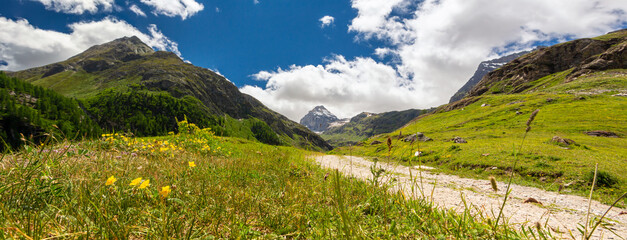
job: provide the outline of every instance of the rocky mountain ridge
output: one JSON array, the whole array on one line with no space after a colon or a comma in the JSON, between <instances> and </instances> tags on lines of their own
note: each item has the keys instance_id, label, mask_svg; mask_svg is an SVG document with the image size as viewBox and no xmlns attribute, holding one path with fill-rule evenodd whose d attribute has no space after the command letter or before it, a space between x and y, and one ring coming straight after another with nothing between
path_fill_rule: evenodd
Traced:
<instances>
[{"instance_id":1,"label":"rocky mountain ridge","mask_svg":"<svg viewBox=\"0 0 627 240\"><path fill-rule=\"evenodd\" d=\"M511 61L530 52L531 51L523 51L504 56L499 58L481 62L477 68L477 69L471 78L451 97L449 103L457 101L465 97L468 91L470 91L474 86L478 84L481 79L487 74L501 67Z\"/></svg>"},{"instance_id":2,"label":"rocky mountain ridge","mask_svg":"<svg viewBox=\"0 0 627 240\"><path fill-rule=\"evenodd\" d=\"M535 86L532 82L553 74L564 72L562 83L567 83L581 76L611 69L627 69L627 28L594 38L579 39L536 50L514 60L500 68L485 75L479 83L468 92L467 97L475 97L485 94L498 94L521 93Z\"/></svg>"}]
</instances>

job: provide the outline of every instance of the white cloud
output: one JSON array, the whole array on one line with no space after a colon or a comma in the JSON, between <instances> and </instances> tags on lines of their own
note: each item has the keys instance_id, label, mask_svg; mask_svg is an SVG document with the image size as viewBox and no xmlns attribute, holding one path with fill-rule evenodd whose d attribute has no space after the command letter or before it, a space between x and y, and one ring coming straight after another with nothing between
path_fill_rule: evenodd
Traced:
<instances>
[{"instance_id":1,"label":"white cloud","mask_svg":"<svg viewBox=\"0 0 627 240\"><path fill-rule=\"evenodd\" d=\"M334 21L334 17L330 16L326 15L328 16L325 16L319 19L319 20L321 23L321 28L323 28L327 26L330 26Z\"/></svg>"},{"instance_id":2,"label":"white cloud","mask_svg":"<svg viewBox=\"0 0 627 240\"><path fill-rule=\"evenodd\" d=\"M139 16L146 17L146 15L137 5L133 4L134 5L131 5L129 9L137 15Z\"/></svg>"},{"instance_id":3,"label":"white cloud","mask_svg":"<svg viewBox=\"0 0 627 240\"><path fill-rule=\"evenodd\" d=\"M194 0L139 0L143 3L154 8L153 14L157 15L161 14L170 17L180 16L182 20L184 20L189 17L190 17L203 10L204 8L203 4L199 3Z\"/></svg>"},{"instance_id":4,"label":"white cloud","mask_svg":"<svg viewBox=\"0 0 627 240\"><path fill-rule=\"evenodd\" d=\"M148 29L149 34L146 34L124 21L109 17L99 21L79 22L68 25L72 32L66 33L36 28L24 19L14 21L6 18L0 17L0 40L0 59L7 61L7 66L0 66L1 70L19 70L48 64L66 59L81 52L94 45L105 43L124 36L136 36L150 46L162 50L168 50L180 55L176 44L165 36L158 30L156 25L150 25Z\"/></svg>"},{"instance_id":5,"label":"white cloud","mask_svg":"<svg viewBox=\"0 0 627 240\"><path fill-rule=\"evenodd\" d=\"M49 10L53 10L59 12L74 14L83 14L84 12L88 12L93 14L98 12L100 8L105 11L111 11L114 5L114 0L32 0L40 2Z\"/></svg>"},{"instance_id":6,"label":"white cloud","mask_svg":"<svg viewBox=\"0 0 627 240\"><path fill-rule=\"evenodd\" d=\"M253 0L253 3L256 5L260 3L260 1L258 0Z\"/></svg>"},{"instance_id":7,"label":"white cloud","mask_svg":"<svg viewBox=\"0 0 627 240\"><path fill-rule=\"evenodd\" d=\"M426 108L446 103L451 95L468 80L480 61L502 54L530 48L534 43L550 40L563 41L567 39L596 36L627 25L627 5L618 0L591 1L585 0L527 0L521 1L491 0L426 0L422 2L414 0L352 0L352 6L359 12L348 27L350 32L356 33L358 41L381 40L387 44L373 50L373 55L382 58L392 55L392 61L388 63L379 63L368 57L349 60L335 58L325 65L292 66L287 70L279 70L275 72L261 72L253 76L268 81L265 88L246 86L241 89L256 97L273 109L296 121L315 105L323 104L337 115L348 116L363 111L376 112L412 108ZM339 72L335 66L341 67Z\"/></svg>"},{"instance_id":8,"label":"white cloud","mask_svg":"<svg viewBox=\"0 0 627 240\"><path fill-rule=\"evenodd\" d=\"M281 113L293 120L297 121L315 106L322 104L339 117L350 117L364 111L377 112L407 109L416 106L421 98L420 94L431 94L420 89L414 89L406 86L409 82L401 77L394 68L377 62L369 58L359 58L349 61L340 55L331 59L327 59L324 65L291 66L288 70L279 69L274 72L263 71L253 75L254 79L267 81L265 89L254 86L245 86L239 90L255 97L272 109ZM425 104L433 104L432 101Z\"/></svg>"}]
</instances>

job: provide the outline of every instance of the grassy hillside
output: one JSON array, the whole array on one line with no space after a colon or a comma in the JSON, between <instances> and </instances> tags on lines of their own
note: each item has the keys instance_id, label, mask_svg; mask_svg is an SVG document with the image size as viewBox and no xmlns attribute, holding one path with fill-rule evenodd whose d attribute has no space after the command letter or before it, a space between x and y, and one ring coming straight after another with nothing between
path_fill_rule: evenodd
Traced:
<instances>
[{"instance_id":1,"label":"grassy hillside","mask_svg":"<svg viewBox=\"0 0 627 240\"><path fill-rule=\"evenodd\" d=\"M26 141L38 144L51 138L61 138L81 139L85 137L89 138L99 136L102 130L80 106L79 102L73 99L67 98L53 91L21 81L14 78L10 78L0 71L0 152L21 147Z\"/></svg>"},{"instance_id":2,"label":"grassy hillside","mask_svg":"<svg viewBox=\"0 0 627 240\"><path fill-rule=\"evenodd\" d=\"M113 91L119 94L136 95L139 91L143 95L179 103L167 104L171 105L193 102L187 109L190 116L211 115L206 119L194 122L203 125L207 122L216 122L210 118L220 118L225 115L233 119L257 119L266 123L280 140L280 144L314 148L320 150L329 150L333 148L321 138L306 128L269 109L252 97L241 93L238 88L224 77L210 70L186 63L173 53L161 51L156 52L135 37L118 39L111 42L95 46L65 61L12 73L11 75L36 85L51 89L68 97L72 97L86 102L99 103L104 92ZM175 126L174 116L180 116L180 109L173 109L168 106L165 116L169 119L149 119L163 124L135 124L123 118L111 118L104 116L109 121L117 120L107 124L106 128L133 132L138 135L157 135L174 129L161 126ZM127 105L131 110L123 112L119 115L135 115L139 112L146 117L154 115L154 108L159 103L151 104L139 103L139 105ZM134 104L138 102L122 101L126 103ZM157 129L149 125L162 127ZM205 106L197 106L197 102ZM110 108L120 108L118 105Z\"/></svg>"},{"instance_id":3,"label":"grassy hillside","mask_svg":"<svg viewBox=\"0 0 627 240\"><path fill-rule=\"evenodd\" d=\"M359 142L372 136L393 131L404 125L420 115L428 112L428 110L423 110L409 109L411 110L387 112L378 114L366 113L362 113L350 119L350 122L340 126L330 128L321 135L324 139L334 146L346 146L350 144L354 145Z\"/></svg>"},{"instance_id":4,"label":"grassy hillside","mask_svg":"<svg viewBox=\"0 0 627 240\"><path fill-rule=\"evenodd\" d=\"M394 138L390 161L399 161L405 164L424 164L435 167L439 171L470 177L485 178L492 175L504 179L510 171L514 161L518 161L518 166L514 170L517 183L540 187L555 191L562 185L568 186L564 191L584 195L591 185L591 173L598 162L600 171L608 178L607 184L597 189L595 197L607 203L627 190L627 141L627 98L616 94L627 93L627 76L624 69L597 72L564 84L562 72L534 81L527 92L519 94L487 94L465 100L470 105L454 107L444 106L434 113L422 116L407 126L396 131L369 139L363 146L352 148L352 153L385 159L389 156L385 144L369 145L374 139L385 143L388 136ZM421 132L434 140L426 142L405 142L395 139L401 130L404 135ZM526 120L535 109L540 109L523 144ZM620 137L603 137L589 136L584 132L600 130L616 133ZM551 141L556 136L576 141L572 146ZM457 136L464 138L469 143L455 143L450 140ZM348 148L335 149L332 153L348 153ZM418 148L422 153L420 157L414 157Z\"/></svg>"},{"instance_id":5,"label":"grassy hillside","mask_svg":"<svg viewBox=\"0 0 627 240\"><path fill-rule=\"evenodd\" d=\"M403 195L390 193L384 185L378 187L326 171L312 164L305 157L313 153L289 147L277 147L235 138L218 138L208 129L200 129L184 121L179 123L180 133L163 137L135 138L117 134L108 134L97 140L74 143L67 142L46 146L26 146L22 152L0 157L0 239L78 238L95 239L209 239L217 238L244 239L302 238L307 239L398 238L408 239L427 238L485 239L490 238L520 239L531 237L506 226L494 229L490 222L471 217L469 210L459 215L449 211L435 210L429 202L404 199Z\"/></svg>"}]
</instances>

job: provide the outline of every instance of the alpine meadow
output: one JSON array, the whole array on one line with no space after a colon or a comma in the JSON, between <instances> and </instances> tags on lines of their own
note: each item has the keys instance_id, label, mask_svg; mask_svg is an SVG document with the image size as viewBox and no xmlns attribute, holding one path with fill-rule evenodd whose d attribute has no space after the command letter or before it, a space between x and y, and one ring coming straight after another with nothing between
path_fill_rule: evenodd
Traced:
<instances>
[{"instance_id":1,"label":"alpine meadow","mask_svg":"<svg viewBox=\"0 0 627 240\"><path fill-rule=\"evenodd\" d=\"M298 1L130 0L8 0L0 10L0 239L463 239L627 239L627 5L618 1L535 1L389 0Z\"/></svg>"}]
</instances>

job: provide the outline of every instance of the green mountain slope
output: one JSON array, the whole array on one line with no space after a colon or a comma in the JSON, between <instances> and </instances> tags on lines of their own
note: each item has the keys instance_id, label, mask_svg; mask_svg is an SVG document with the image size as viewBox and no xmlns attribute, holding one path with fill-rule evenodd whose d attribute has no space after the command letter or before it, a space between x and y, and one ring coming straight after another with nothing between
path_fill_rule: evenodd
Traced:
<instances>
[{"instance_id":1,"label":"green mountain slope","mask_svg":"<svg viewBox=\"0 0 627 240\"><path fill-rule=\"evenodd\" d=\"M432 113L423 115L409 124L391 133L379 135L367 140L363 146L351 149L354 153L386 159L389 153L386 144L368 145L374 140L385 142L389 136L393 139L391 158L409 164L424 164L433 166L442 171L470 177L486 178L491 175L504 179L512 169L512 163L518 159L518 164L514 170L517 183L542 187L556 191L562 186L568 186L565 190L584 195L588 190L596 162L606 181L595 191L599 199L608 202L627 190L627 161L627 51L627 31L623 30L592 39L581 39L538 50L517 59L489 74L472 90L468 97L453 103L442 106ZM434 140L426 142L405 142L395 138L402 132L404 136L420 131ZM540 109L517 158L512 152L519 149L525 134L526 123L531 112ZM468 143L456 143L451 140L456 137L464 138ZM574 140L572 144L561 143L558 138ZM338 153L348 152L348 149L336 149ZM423 152L416 158L415 151Z\"/></svg>"},{"instance_id":2,"label":"green mountain slope","mask_svg":"<svg viewBox=\"0 0 627 240\"><path fill-rule=\"evenodd\" d=\"M63 96L51 90L45 89L7 76L0 71L0 152L10 149L15 149L28 141L38 144L50 137L58 139L67 137L72 138L95 137L101 133L100 127L86 114L77 101Z\"/></svg>"},{"instance_id":3,"label":"green mountain slope","mask_svg":"<svg viewBox=\"0 0 627 240\"><path fill-rule=\"evenodd\" d=\"M350 122L340 126L332 127L325 131L321 136L331 144L335 146L345 146L349 144L354 145L367 138L378 134L390 132L401 127L420 115L429 111L427 110L423 110L409 109L411 110L386 112L378 114L368 113L362 113L350 119Z\"/></svg>"},{"instance_id":4,"label":"green mountain slope","mask_svg":"<svg viewBox=\"0 0 627 240\"><path fill-rule=\"evenodd\" d=\"M170 96L188 102L195 102L190 97L203 104L193 109L202 109L203 113L189 112L190 116L208 114L219 120L207 120L216 126L239 125L238 129L248 124L237 124L239 120L256 118L268 124L273 131L277 133L282 143L317 149L327 150L331 148L324 140L304 127L269 109L255 99L239 92L238 88L224 77L209 70L186 63L173 53L169 52L154 51L136 37L124 38L93 47L65 61L27 70L11 73L14 76L40 86L52 89L66 96L73 97L90 102L98 102L99 94L109 89L117 94L140 93ZM107 126L116 126L115 130L138 130L129 126L128 118L120 118ZM169 125L175 126L174 117L169 117ZM143 129L142 132L154 132L154 129ZM135 114L132 110L123 114ZM233 135L242 135L240 131ZM221 132L228 132L225 128ZM179 115L173 113L167 115Z\"/></svg>"}]
</instances>

